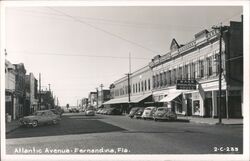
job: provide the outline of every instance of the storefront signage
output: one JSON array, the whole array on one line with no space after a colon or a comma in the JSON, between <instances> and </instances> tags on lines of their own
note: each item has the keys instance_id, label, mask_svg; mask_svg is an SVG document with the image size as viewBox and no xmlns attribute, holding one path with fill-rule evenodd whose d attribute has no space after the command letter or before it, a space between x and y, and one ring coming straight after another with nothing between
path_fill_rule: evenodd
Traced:
<instances>
[{"instance_id":1,"label":"storefront signage","mask_svg":"<svg viewBox=\"0 0 250 161\"><path fill-rule=\"evenodd\" d=\"M196 80L177 80L176 87L176 89L187 90L196 90L196 84L197 84Z\"/></svg>"}]
</instances>

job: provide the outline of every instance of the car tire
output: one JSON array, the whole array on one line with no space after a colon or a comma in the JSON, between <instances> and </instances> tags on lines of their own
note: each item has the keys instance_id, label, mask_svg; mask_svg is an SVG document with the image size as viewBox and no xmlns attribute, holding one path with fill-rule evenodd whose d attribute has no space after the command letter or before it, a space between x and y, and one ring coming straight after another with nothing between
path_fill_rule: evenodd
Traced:
<instances>
[{"instance_id":1,"label":"car tire","mask_svg":"<svg viewBox=\"0 0 250 161\"><path fill-rule=\"evenodd\" d=\"M153 120L156 122L159 120L155 119Z\"/></svg>"},{"instance_id":2,"label":"car tire","mask_svg":"<svg viewBox=\"0 0 250 161\"><path fill-rule=\"evenodd\" d=\"M32 127L34 128L38 126L38 121L34 120L33 122L32 120Z\"/></svg>"}]
</instances>

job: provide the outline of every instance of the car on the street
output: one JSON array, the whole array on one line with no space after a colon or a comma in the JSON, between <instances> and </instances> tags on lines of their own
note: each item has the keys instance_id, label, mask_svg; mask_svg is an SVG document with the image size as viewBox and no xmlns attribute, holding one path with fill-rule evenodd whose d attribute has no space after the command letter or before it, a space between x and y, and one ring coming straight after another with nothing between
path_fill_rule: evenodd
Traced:
<instances>
[{"instance_id":1,"label":"car on the street","mask_svg":"<svg viewBox=\"0 0 250 161\"><path fill-rule=\"evenodd\" d=\"M116 108L111 108L107 109L107 110L106 114L109 115L122 115L122 111L120 109Z\"/></svg>"},{"instance_id":2,"label":"car on the street","mask_svg":"<svg viewBox=\"0 0 250 161\"><path fill-rule=\"evenodd\" d=\"M63 113L64 112L60 109L50 109L50 111L51 111L55 114L59 115L61 117Z\"/></svg>"},{"instance_id":3,"label":"car on the street","mask_svg":"<svg viewBox=\"0 0 250 161\"><path fill-rule=\"evenodd\" d=\"M50 110L40 110L42 111L37 111L31 115L30 116L26 116L20 119L19 122L22 124L20 125L29 126L36 127L43 124L57 124L60 120L60 116L56 114L55 114Z\"/></svg>"},{"instance_id":4,"label":"car on the street","mask_svg":"<svg viewBox=\"0 0 250 161\"><path fill-rule=\"evenodd\" d=\"M170 109L172 108L163 107L159 107L156 111L153 116L153 118L155 121L160 120L177 120L177 114Z\"/></svg>"},{"instance_id":5,"label":"car on the street","mask_svg":"<svg viewBox=\"0 0 250 161\"><path fill-rule=\"evenodd\" d=\"M94 116L95 115L95 111L90 109L88 110L86 110L85 113L86 116Z\"/></svg>"},{"instance_id":6,"label":"car on the street","mask_svg":"<svg viewBox=\"0 0 250 161\"><path fill-rule=\"evenodd\" d=\"M141 118L142 115L145 108L144 107L140 107L136 113L135 113L134 117L137 119Z\"/></svg>"},{"instance_id":7,"label":"car on the street","mask_svg":"<svg viewBox=\"0 0 250 161\"><path fill-rule=\"evenodd\" d=\"M133 107L130 111L128 116L131 118L133 118L136 113L139 109L139 107Z\"/></svg>"},{"instance_id":8,"label":"car on the street","mask_svg":"<svg viewBox=\"0 0 250 161\"><path fill-rule=\"evenodd\" d=\"M146 108L145 108L143 113L141 117L141 118L146 119L153 119L153 116L156 111L157 108L155 107L148 107Z\"/></svg>"}]
</instances>

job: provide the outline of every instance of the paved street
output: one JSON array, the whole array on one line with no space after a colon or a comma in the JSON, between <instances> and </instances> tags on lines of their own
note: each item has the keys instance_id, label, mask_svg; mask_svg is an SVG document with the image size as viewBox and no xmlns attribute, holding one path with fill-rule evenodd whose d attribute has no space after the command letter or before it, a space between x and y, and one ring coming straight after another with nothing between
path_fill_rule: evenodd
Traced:
<instances>
[{"instance_id":1,"label":"paved street","mask_svg":"<svg viewBox=\"0 0 250 161\"><path fill-rule=\"evenodd\" d=\"M243 129L243 125L212 125L183 122L155 122L151 120L141 120L131 119L125 116L111 116L107 115L85 116L80 113L76 114L64 114L59 125L46 125L36 128L27 128L21 127L7 134L6 147L7 154L92 154L101 154L105 153L110 154L116 153L117 154L201 154L242 153L242 147L243 141L242 137Z\"/></svg>"}]
</instances>

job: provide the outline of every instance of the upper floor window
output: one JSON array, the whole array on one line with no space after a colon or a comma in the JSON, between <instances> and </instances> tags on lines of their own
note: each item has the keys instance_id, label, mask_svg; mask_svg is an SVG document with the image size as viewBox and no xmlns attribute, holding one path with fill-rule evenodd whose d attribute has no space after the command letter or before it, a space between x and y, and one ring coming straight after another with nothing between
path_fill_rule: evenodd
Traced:
<instances>
[{"instance_id":1,"label":"upper floor window","mask_svg":"<svg viewBox=\"0 0 250 161\"><path fill-rule=\"evenodd\" d=\"M209 57L207 60L207 69L208 67L207 71L208 73L207 72L208 76L211 76L213 72L212 69L212 57Z\"/></svg>"},{"instance_id":2,"label":"upper floor window","mask_svg":"<svg viewBox=\"0 0 250 161\"><path fill-rule=\"evenodd\" d=\"M147 81L145 79L144 84L144 89L146 92L147 88Z\"/></svg>"},{"instance_id":3,"label":"upper floor window","mask_svg":"<svg viewBox=\"0 0 250 161\"><path fill-rule=\"evenodd\" d=\"M143 93L144 89L143 80L141 83L141 90Z\"/></svg>"},{"instance_id":4,"label":"upper floor window","mask_svg":"<svg viewBox=\"0 0 250 161\"><path fill-rule=\"evenodd\" d=\"M150 86L150 79L148 79L148 89L149 91L151 87Z\"/></svg>"},{"instance_id":5,"label":"upper floor window","mask_svg":"<svg viewBox=\"0 0 250 161\"><path fill-rule=\"evenodd\" d=\"M200 78L203 78L204 76L204 60L200 60L202 61L199 61L199 66L200 74Z\"/></svg>"}]
</instances>

